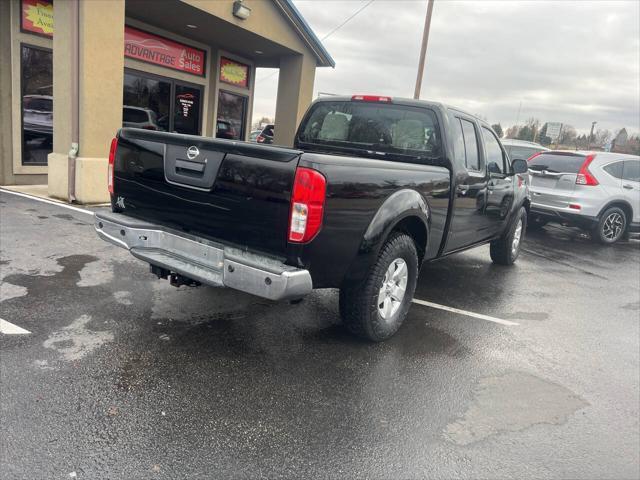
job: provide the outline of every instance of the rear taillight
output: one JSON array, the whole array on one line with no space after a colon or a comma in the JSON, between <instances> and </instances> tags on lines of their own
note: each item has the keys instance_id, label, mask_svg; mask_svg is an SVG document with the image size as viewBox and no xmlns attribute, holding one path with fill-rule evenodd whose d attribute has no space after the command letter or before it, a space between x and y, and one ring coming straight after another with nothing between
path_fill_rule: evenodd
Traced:
<instances>
[{"instance_id":1,"label":"rear taillight","mask_svg":"<svg viewBox=\"0 0 640 480\"><path fill-rule=\"evenodd\" d=\"M599 184L599 183L589 170L588 168L591 163L594 159L596 155L588 155L582 165L577 175L575 183L579 185L591 186L595 186Z\"/></svg>"},{"instance_id":2,"label":"rear taillight","mask_svg":"<svg viewBox=\"0 0 640 480\"><path fill-rule=\"evenodd\" d=\"M108 161L108 190L111 195L114 193L114 163L118 140L117 138L113 138L111 142Z\"/></svg>"},{"instance_id":3,"label":"rear taillight","mask_svg":"<svg viewBox=\"0 0 640 480\"><path fill-rule=\"evenodd\" d=\"M351 98L352 101L374 102L381 103L391 103L392 100L391 97L386 96L364 95L353 95Z\"/></svg>"},{"instance_id":4,"label":"rear taillight","mask_svg":"<svg viewBox=\"0 0 640 480\"><path fill-rule=\"evenodd\" d=\"M540 152L535 153L528 158L527 161L528 162L532 161L534 158L542 154L544 152L542 151Z\"/></svg>"},{"instance_id":5,"label":"rear taillight","mask_svg":"<svg viewBox=\"0 0 640 480\"><path fill-rule=\"evenodd\" d=\"M322 225L326 188L326 179L321 173L315 170L307 168L298 168L296 171L293 189L291 199L289 229L289 233L288 238L290 242L303 243L308 242L314 238L320 230Z\"/></svg>"}]
</instances>

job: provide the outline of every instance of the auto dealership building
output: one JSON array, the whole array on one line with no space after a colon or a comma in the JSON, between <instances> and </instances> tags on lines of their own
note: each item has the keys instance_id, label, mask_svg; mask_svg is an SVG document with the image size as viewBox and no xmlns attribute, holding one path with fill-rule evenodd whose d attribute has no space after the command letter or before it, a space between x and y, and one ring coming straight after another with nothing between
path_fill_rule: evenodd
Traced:
<instances>
[{"instance_id":1,"label":"auto dealership building","mask_svg":"<svg viewBox=\"0 0 640 480\"><path fill-rule=\"evenodd\" d=\"M276 144L291 145L297 125L311 100L316 66L334 66L332 59L290 0L0 0L0 185L47 184L49 196L79 203L93 203L108 201L106 183L109 143L119 127L125 126L243 140L248 137L254 95L256 67L279 68L279 79L276 106Z\"/></svg>"}]
</instances>

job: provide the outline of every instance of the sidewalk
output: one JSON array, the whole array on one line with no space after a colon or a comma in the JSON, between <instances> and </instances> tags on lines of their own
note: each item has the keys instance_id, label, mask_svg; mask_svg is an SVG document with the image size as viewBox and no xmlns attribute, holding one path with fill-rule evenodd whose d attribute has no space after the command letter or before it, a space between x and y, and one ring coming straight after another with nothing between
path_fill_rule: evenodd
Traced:
<instances>
[{"instance_id":1,"label":"sidewalk","mask_svg":"<svg viewBox=\"0 0 640 480\"><path fill-rule=\"evenodd\" d=\"M48 187L45 183L41 185L16 185L0 186L0 189L2 189L40 198L59 203L67 205L69 203L53 197L48 197ZM108 206L108 203L104 203L100 204L95 204L85 205L91 207Z\"/></svg>"}]
</instances>

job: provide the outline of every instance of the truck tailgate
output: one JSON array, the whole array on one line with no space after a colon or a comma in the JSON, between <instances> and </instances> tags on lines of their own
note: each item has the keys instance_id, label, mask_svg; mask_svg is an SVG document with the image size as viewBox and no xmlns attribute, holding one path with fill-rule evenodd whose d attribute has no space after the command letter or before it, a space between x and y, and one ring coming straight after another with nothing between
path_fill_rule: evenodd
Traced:
<instances>
[{"instance_id":1,"label":"truck tailgate","mask_svg":"<svg viewBox=\"0 0 640 480\"><path fill-rule=\"evenodd\" d=\"M286 254L290 199L296 168L301 154L298 150L178 134L123 128L119 134L114 166L114 190L112 202L116 210L135 218L217 240L277 255Z\"/></svg>"}]
</instances>

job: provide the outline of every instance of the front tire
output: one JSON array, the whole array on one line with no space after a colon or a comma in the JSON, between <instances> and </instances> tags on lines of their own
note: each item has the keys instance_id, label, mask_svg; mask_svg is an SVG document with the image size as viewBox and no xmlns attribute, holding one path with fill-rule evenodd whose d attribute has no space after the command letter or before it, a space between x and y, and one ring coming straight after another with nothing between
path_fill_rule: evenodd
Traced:
<instances>
[{"instance_id":1,"label":"front tire","mask_svg":"<svg viewBox=\"0 0 640 480\"><path fill-rule=\"evenodd\" d=\"M502 237L490 243L490 255L493 262L497 264L509 266L515 262L519 255L521 249L521 245L525 235L527 226L527 213L525 208L521 207L506 233Z\"/></svg>"},{"instance_id":2,"label":"front tire","mask_svg":"<svg viewBox=\"0 0 640 480\"><path fill-rule=\"evenodd\" d=\"M371 268L363 281L357 284L345 285L340 291L340 312L345 326L354 334L371 341L378 342L388 339L395 334L402 324L409 310L417 282L418 270L418 257L415 245L411 237L404 233L399 232L392 234L383 247L376 262Z\"/></svg>"},{"instance_id":3,"label":"front tire","mask_svg":"<svg viewBox=\"0 0 640 480\"><path fill-rule=\"evenodd\" d=\"M594 231L593 234L594 239L600 243L606 245L610 245L615 243L624 237L627 227L627 220L625 212L621 209L617 207L611 207L602 214Z\"/></svg>"}]
</instances>

